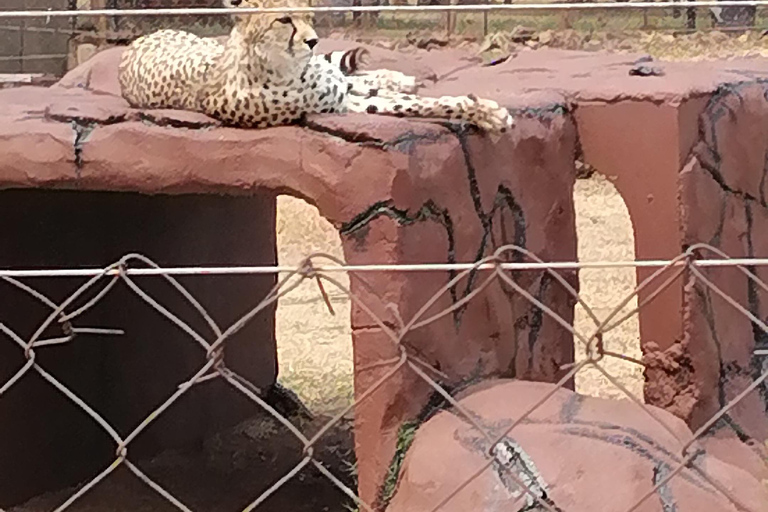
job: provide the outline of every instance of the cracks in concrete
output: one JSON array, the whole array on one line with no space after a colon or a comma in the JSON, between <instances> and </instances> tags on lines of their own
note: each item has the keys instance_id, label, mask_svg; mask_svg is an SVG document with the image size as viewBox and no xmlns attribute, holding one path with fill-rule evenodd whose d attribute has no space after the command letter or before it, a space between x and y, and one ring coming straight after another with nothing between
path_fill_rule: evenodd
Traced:
<instances>
[{"instance_id":1,"label":"cracks in concrete","mask_svg":"<svg viewBox=\"0 0 768 512\"><path fill-rule=\"evenodd\" d=\"M455 240L455 233L453 221L448 209L440 207L436 202L430 199L423 204L414 214L410 214L408 210L400 209L395 206L392 199L377 202L342 225L339 231L340 235L353 238L359 246L364 243L371 223L378 218L384 216L396 221L400 226L407 226L422 222L431 221L436 223L444 229L447 241L447 263L456 263ZM457 300L455 296L455 286L451 290L451 295L454 302ZM449 280L455 276L455 271L451 270Z\"/></svg>"},{"instance_id":2,"label":"cracks in concrete","mask_svg":"<svg viewBox=\"0 0 768 512\"><path fill-rule=\"evenodd\" d=\"M339 138L349 143L371 145L375 147L383 147L385 140L360 132L346 130L340 127L334 128L307 118L301 125L315 132L324 134Z\"/></svg>"},{"instance_id":3,"label":"cracks in concrete","mask_svg":"<svg viewBox=\"0 0 768 512\"><path fill-rule=\"evenodd\" d=\"M570 103L572 103L574 113L579 107L579 103L589 103L605 105L614 105L622 103L637 103L650 104L656 106L664 106L680 99L680 96L664 96L660 97L651 95L619 94L611 98L591 97L586 97L575 94L568 97ZM710 97L712 93L710 90L705 92L695 92L685 94L684 99L691 100Z\"/></svg>"},{"instance_id":4,"label":"cracks in concrete","mask_svg":"<svg viewBox=\"0 0 768 512\"><path fill-rule=\"evenodd\" d=\"M51 113L50 108L46 108L42 117L47 120L62 123L67 123L71 125L74 133L73 147L74 155L75 172L78 180L84 165L83 154L84 144L98 126L106 126L125 122L130 119L127 113L116 114L108 116L104 118L97 118L89 116L60 114Z\"/></svg>"},{"instance_id":5,"label":"cracks in concrete","mask_svg":"<svg viewBox=\"0 0 768 512\"><path fill-rule=\"evenodd\" d=\"M733 375L731 372L738 365L736 361L726 362L723 357L722 344L716 328L716 324L713 304L710 290L697 283L696 282L694 289L703 309L703 315L715 347L718 364L718 375L717 390L718 408L722 409L727 405L728 401L726 386ZM714 434L717 430L726 426L730 428L740 440L745 441L749 439L742 428L732 417L729 412L722 417L722 423L714 425L710 430L701 434L704 436Z\"/></svg>"},{"instance_id":6,"label":"cracks in concrete","mask_svg":"<svg viewBox=\"0 0 768 512\"><path fill-rule=\"evenodd\" d=\"M440 208L433 200L429 200L413 215L409 214L408 210L400 209L395 206L391 199L375 203L348 222L341 224L340 234L346 236L358 236L365 230L372 221L382 216L386 216L404 226L432 219L445 227L449 241L449 258L455 259L453 243L453 223L447 209Z\"/></svg>"},{"instance_id":7,"label":"cracks in concrete","mask_svg":"<svg viewBox=\"0 0 768 512\"><path fill-rule=\"evenodd\" d=\"M510 243L523 247L526 245L526 226L524 212L510 189L502 184L498 185L497 192L490 210L486 211L482 199L476 171L469 148L467 136L471 128L448 123L441 123L458 139L463 154L467 176L469 192L474 209L482 228L481 238L475 253L474 261L478 261L486 255L488 248ZM417 222L434 221L444 228L447 239L447 251L446 262L456 263L456 244L453 221L447 208L440 207L434 200L427 200L415 214L410 214L408 210L398 209L391 199L375 203L349 221L343 224L340 230L341 235L355 238L358 244L362 244L367 234L369 224L374 220L384 215L404 226L412 225ZM455 303L470 294L476 284L478 270L473 270L468 274L465 286L460 291L458 283L450 288L451 299ZM512 233L508 235L506 226L501 218L502 243L496 240L494 234L494 223L504 211L511 214L513 220ZM432 140L443 135L419 136L404 134L400 137L383 144L390 146L410 145L419 140ZM462 306L453 312L454 325L458 329L467 306ZM522 255L514 254L511 261L522 261ZM457 273L450 270L448 280L453 279Z\"/></svg>"},{"instance_id":8,"label":"cracks in concrete","mask_svg":"<svg viewBox=\"0 0 768 512\"><path fill-rule=\"evenodd\" d=\"M414 147L417 142L435 142L441 140L446 135L438 132L418 134L411 130L405 132L390 140L385 140L363 132L352 130L347 130L341 127L332 127L310 119L306 119L300 125L314 132L331 136L353 144L381 149L386 149L391 148L404 153L409 153ZM439 123L427 123L435 125Z\"/></svg>"},{"instance_id":9,"label":"cracks in concrete","mask_svg":"<svg viewBox=\"0 0 768 512\"><path fill-rule=\"evenodd\" d=\"M726 196L734 196L743 207L746 224L746 257L754 257L754 208L768 208L765 196L765 186L768 173L768 155L764 160L762 172L757 196L729 185L721 169L722 159L718 134L719 121L724 118L735 123L739 115L738 107L744 107L746 100L743 87L759 85L763 89L763 97L768 105L768 82L763 80L722 85L715 93L701 116L699 127L699 140L688 158L695 158L706 175L716 182L723 194L717 229L708 244L721 247L727 207ZM711 292L697 283L695 290L703 307L703 313L710 336L716 346L719 368L717 388L719 407L725 406L729 398L727 388L730 381L735 378L752 381L761 376L768 368L768 361L753 355L746 366L735 360L724 360L723 350L716 326L715 309ZM747 277L747 309L759 319L761 307L759 291L756 284ZM731 415L726 415L716 428L728 427L744 442L751 438ZM768 347L768 335L754 323L750 322L754 348ZM758 389L764 406L764 410L768 412L768 384L763 383ZM752 265L745 268L755 274L757 269Z\"/></svg>"},{"instance_id":10,"label":"cracks in concrete","mask_svg":"<svg viewBox=\"0 0 768 512\"><path fill-rule=\"evenodd\" d=\"M748 296L749 310L755 317L760 318L761 307L758 286L751 278L747 280L747 292ZM747 258L755 258L753 235L754 223L751 205L747 202L744 206L747 223L746 244L747 242ZM765 357L757 356L752 356L750 363L751 370L749 377L752 381L760 378L763 373L768 370L768 362ZM768 333L764 332L756 323L750 321L752 329L755 350L768 348ZM768 413L768 383L764 382L757 388L763 401L765 413ZM757 276L757 268L753 265L747 265L746 269L753 274ZM768 321L768 317L764 320Z\"/></svg>"},{"instance_id":11,"label":"cracks in concrete","mask_svg":"<svg viewBox=\"0 0 768 512\"><path fill-rule=\"evenodd\" d=\"M128 110L98 118L93 116L61 113L51 113L50 107L27 118L40 119L61 123L67 123L72 126L74 133L74 161L78 178L85 163L83 159L83 149L85 143L96 128L130 122L139 122L154 126L186 130L207 130L224 127L213 119L209 122L158 115L154 112L141 110L133 111ZM331 128L322 124L311 121L307 121L304 126L313 131L341 139L349 143L383 149L392 148L404 152L410 151L416 142L425 141L435 142L446 135L437 133L417 134L411 131L404 133L389 141L374 137L364 133Z\"/></svg>"},{"instance_id":12,"label":"cracks in concrete","mask_svg":"<svg viewBox=\"0 0 768 512\"><path fill-rule=\"evenodd\" d=\"M723 345L716 327L715 310L713 303L711 292L708 288L696 282L694 289L703 309L703 315L716 351L718 366L717 397L718 401L718 408L723 409L729 402L727 386L731 379L740 375L745 377L745 371L736 360L726 361L723 354ZM721 422L716 423L709 431L703 433L702 436L713 435L717 430L727 427L743 442L748 442L751 438L729 412L723 415Z\"/></svg>"},{"instance_id":13,"label":"cracks in concrete","mask_svg":"<svg viewBox=\"0 0 768 512\"><path fill-rule=\"evenodd\" d=\"M553 428L556 433L610 445L620 450L624 450L652 464L651 480L653 487L663 482L676 466L682 463L679 457L652 437L631 426L599 421L579 420L571 411L565 412L565 407L573 409L573 400L568 400L560 411L560 421L527 418L520 424L532 427L540 426ZM551 494L545 486L543 476L534 466L535 458L525 452L524 447L516 443L513 435L504 438L505 444L510 443L517 448L516 452L526 455L527 463L524 468L518 467L517 476L528 483L533 478L533 482L541 484L532 486L538 497L556 510L560 510L556 506ZM460 432L454 437L460 445L479 454L487 454L490 448L486 439L471 429L466 432ZM679 510L670 482L665 482L656 492L664 512L675 512ZM677 477L713 496L719 492L694 471L687 469L680 473ZM486 422L480 417L474 417L473 420L491 432L505 431L509 426L512 420L503 420L490 423ZM497 476L511 495L515 495L514 488L507 485L507 479L505 474L497 472ZM541 510L529 502L524 510ZM467 426L471 425L463 416L454 412Z\"/></svg>"},{"instance_id":14,"label":"cracks in concrete","mask_svg":"<svg viewBox=\"0 0 768 512\"><path fill-rule=\"evenodd\" d=\"M410 130L388 141L384 142L383 147L386 148L393 148L398 151L410 154L418 142L425 143L423 142L432 143L437 142L445 138L446 134L438 132L418 134Z\"/></svg>"},{"instance_id":15,"label":"cracks in concrete","mask_svg":"<svg viewBox=\"0 0 768 512\"><path fill-rule=\"evenodd\" d=\"M445 124L458 140L463 154L466 169L470 195L475 212L482 227L481 239L475 255L474 261L478 261L484 257L489 246L497 247L509 243L522 247L526 247L526 223L524 213L522 209L509 188L501 184L498 185L493 205L488 212L484 208L476 171L469 147L467 136L469 132L468 127ZM493 231L496 215L504 212L506 210L512 215L513 223L513 232L511 241L506 240L507 236L505 226L501 226L504 239L500 245L495 239ZM456 292L455 297L459 300L465 297L472 292L478 274L478 270L472 270L468 275L464 290L460 293ZM454 311L454 318L457 325L459 324L463 314L466 310L466 305ZM522 261L522 255L516 252L512 257L512 261L517 262Z\"/></svg>"},{"instance_id":16,"label":"cracks in concrete","mask_svg":"<svg viewBox=\"0 0 768 512\"><path fill-rule=\"evenodd\" d=\"M205 130L222 126L219 122L213 119L209 122L198 121L169 117L156 116L146 111L138 111L137 120L153 126L190 130Z\"/></svg>"},{"instance_id":17,"label":"cracks in concrete","mask_svg":"<svg viewBox=\"0 0 768 512\"><path fill-rule=\"evenodd\" d=\"M97 118L89 116L60 114L52 114L47 108L42 117L47 120L62 123L68 123L72 127L74 134L73 146L76 177L79 179L83 168L85 164L83 157L83 152L85 144L97 127L119 124L139 119L143 121L148 120L143 112L138 112L138 118L131 116L128 112L110 115L103 118Z\"/></svg>"},{"instance_id":18,"label":"cracks in concrete","mask_svg":"<svg viewBox=\"0 0 768 512\"><path fill-rule=\"evenodd\" d=\"M528 345L528 361L527 368L532 368L535 351L535 346L540 334L544 319L544 313L542 309L534 304L530 304L529 318ZM541 275L538 288L535 294L536 299L543 303L544 296L554 278L548 272L543 272ZM554 366L558 366L556 362Z\"/></svg>"},{"instance_id":19,"label":"cracks in concrete","mask_svg":"<svg viewBox=\"0 0 768 512\"><path fill-rule=\"evenodd\" d=\"M543 122L547 125L552 119L569 115L574 109L573 105L561 103L553 103L545 106L517 108L508 108L509 113L515 118L526 117L535 117Z\"/></svg>"},{"instance_id":20,"label":"cracks in concrete","mask_svg":"<svg viewBox=\"0 0 768 512\"><path fill-rule=\"evenodd\" d=\"M717 122L725 116L733 121L737 116L736 112L723 100L729 96L736 97L741 106L745 101L740 90L745 86L759 84L765 88L764 96L768 102L768 83L764 81L753 81L722 85L712 97L701 117L708 117L710 122L706 125L701 121L699 125L699 143L695 145L690 156L695 157L700 165L724 191L745 201L755 203L764 208L768 208L765 196L764 187L768 170L768 155L766 159L761 178L759 193L757 197L745 191L739 190L728 185L720 169L722 163L717 132Z\"/></svg>"},{"instance_id":21,"label":"cracks in concrete","mask_svg":"<svg viewBox=\"0 0 768 512\"><path fill-rule=\"evenodd\" d=\"M46 110L44 115L45 119L63 123L76 123L82 125L98 125L105 126L122 123L131 120L130 116L126 113L116 114L110 115L103 118L97 118L89 116L79 115L56 114L52 113L48 110Z\"/></svg>"},{"instance_id":22,"label":"cracks in concrete","mask_svg":"<svg viewBox=\"0 0 768 512\"><path fill-rule=\"evenodd\" d=\"M97 124L74 120L73 120L71 122L74 133L74 140L73 144L74 152L74 160L77 178L79 179L84 164L83 157L83 148L85 143L93 132Z\"/></svg>"}]
</instances>

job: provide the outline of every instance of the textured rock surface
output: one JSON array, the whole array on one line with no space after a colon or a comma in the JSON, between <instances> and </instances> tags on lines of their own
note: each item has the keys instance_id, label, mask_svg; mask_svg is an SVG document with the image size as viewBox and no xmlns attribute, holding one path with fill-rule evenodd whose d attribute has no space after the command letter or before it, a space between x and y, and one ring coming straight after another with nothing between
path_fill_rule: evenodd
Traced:
<instances>
[{"instance_id":1,"label":"textured rock surface","mask_svg":"<svg viewBox=\"0 0 768 512\"><path fill-rule=\"evenodd\" d=\"M681 447L693 435L682 421L665 411L651 407L653 414L668 426L668 431L645 411L629 401L615 401L586 397L561 389L504 438L505 450L514 455L508 465L496 462L440 509L446 511L545 510L542 506L525 508L527 495L520 496L518 484L508 476L513 472L529 482L531 489L554 509L571 512L625 512L658 484L663 484L637 511L688 510L719 512L740 510L693 469L684 469L667 483L663 481L681 462ZM439 412L419 428L405 457L396 493L387 512L431 510L486 463L492 443L455 410ZM466 391L459 402L494 438L554 388L551 384L509 381L501 381ZM750 459L753 473L707 454L698 457L695 463L752 512L768 511L768 490L759 482L768 472L756 453L750 452L743 457Z\"/></svg>"},{"instance_id":2,"label":"textured rock surface","mask_svg":"<svg viewBox=\"0 0 768 512\"><path fill-rule=\"evenodd\" d=\"M698 137L699 117L712 96L722 84L768 79L768 59L748 59L687 63L653 62L664 74L658 77L631 76L630 71L638 65L648 64L648 57L640 54L599 54L591 52L555 50L524 51L496 66L484 67L469 53L461 50L435 51L415 50L406 54L369 46L371 54L370 68L387 67L416 75L425 83L423 94L437 95L473 93L495 99L513 108L524 110L531 105L570 102L575 106L574 117L578 127L579 145L586 161L611 178L628 206L635 230L637 259L668 259L678 255L683 247L678 196L680 172ZM641 338L666 350L682 338L683 281L678 281L641 310ZM103 53L65 78L61 85L86 85L105 92L116 92L115 64L120 50L114 49ZM318 48L322 51L346 49L358 44L351 41L325 39ZM648 277L653 270L638 269L638 281ZM639 297L642 302L651 290L644 290Z\"/></svg>"},{"instance_id":3,"label":"textured rock surface","mask_svg":"<svg viewBox=\"0 0 768 512\"><path fill-rule=\"evenodd\" d=\"M0 249L0 268L100 268L130 253L142 253L162 265L274 265L275 201L272 193L260 192L248 197L172 196L39 190L0 190L0 216L4 237ZM71 343L36 349L37 362L83 400L125 437L206 363L206 354L198 342L167 319L122 283L118 283L102 300L71 323L76 327L123 329L124 335L80 335ZM93 419L32 370L0 397L0 507L6 507L44 491L82 482L95 476L114 460L116 445ZM193 445L220 428L252 415L257 407L220 380L199 386L180 399L129 446L130 457L137 461L160 450ZM253 307L275 284L275 276L186 277L180 279L220 326L228 326ZM238 332L227 347L226 359L233 370L260 386L272 385L276 376L274 306ZM0 280L0 322L26 340L50 314L50 309L33 297ZM136 277L133 281L153 298L211 342L215 339L209 327L179 293L161 279ZM64 300L87 280L83 278L39 278L24 281L57 302ZM0 339L0 387L26 364L22 349L3 335ZM43 339L64 336L57 322L43 334ZM103 281L86 297L91 298L107 284ZM43 151L50 138L30 150ZM81 298L71 310L85 303ZM144 266L135 260L129 266Z\"/></svg>"},{"instance_id":4,"label":"textured rock surface","mask_svg":"<svg viewBox=\"0 0 768 512\"><path fill-rule=\"evenodd\" d=\"M397 263L471 261L503 244L516 243L549 260L573 260L576 256L573 203L575 129L560 104L550 102L530 104L513 131L497 142L449 125L374 116L325 116L310 119L306 126L250 131L219 127L207 117L177 112L144 112L131 109L115 95L114 67L118 50L102 53L51 89L27 88L9 91L0 101L13 106L0 120L0 187L127 191L155 194L211 193L250 196L262 193L290 193L306 199L340 229L348 263L392 262ZM452 382L472 375L501 374L541 380L559 379L561 365L572 360L572 337L510 290L494 284L470 305L408 335L406 345L444 371ZM392 456L398 426L421 407L431 388L405 367L356 410L356 436L361 495L372 502ZM353 289L391 326L397 322L381 299L398 305L402 317L407 320L451 277L447 274L365 275L374 295L353 279ZM397 355L397 350L361 309L353 309L357 393L362 393L389 368L369 366ZM519 275L520 283L570 323L574 304L554 282L538 272ZM444 295L430 313L448 307L479 285L483 274L476 274ZM566 275L576 285L573 272Z\"/></svg>"},{"instance_id":5,"label":"textured rock surface","mask_svg":"<svg viewBox=\"0 0 768 512\"><path fill-rule=\"evenodd\" d=\"M723 88L709 104L701 117L700 136L690 154L682 174L681 196L685 221L684 242L689 245L700 242L714 246L732 257L768 257L768 205L766 201L768 168L765 158L768 153L768 87L762 84L745 84ZM768 358L753 354L754 350L768 348L768 334L699 279L691 275L686 286L686 301L688 316L685 342L692 357L701 399L693 410L693 425L699 425L768 370ZM738 268L704 269L703 274L721 290L764 323L768 320L768 290L762 285L750 280ZM748 396L724 418L723 424L741 436L765 440L768 436L768 387L763 383L758 390ZM748 268L764 283L768 282L768 269L761 267ZM719 258L717 254L702 250L701 256Z\"/></svg>"},{"instance_id":6,"label":"textured rock surface","mask_svg":"<svg viewBox=\"0 0 768 512\"><path fill-rule=\"evenodd\" d=\"M410 155L391 183L391 199L373 202L340 228L348 263L358 264L376 261L420 262L439 261L471 261L501 245L514 244L528 248L547 260L560 260L575 255L574 217L572 201L574 132L571 122L558 113L540 113L536 118L522 119L507 140L495 145L485 139L424 125L410 129L413 140L400 147ZM559 365L573 357L572 338L523 298L504 287L494 285L464 308L406 336L404 342L449 375L451 382L475 375L501 374L537 380L553 380L563 375ZM360 487L366 500L374 495L392 455L396 432L401 422L418 411L430 388L406 367L356 410ZM382 300L396 304L406 323L446 282L448 276L432 273L413 275L398 274L366 274L365 278L378 298L360 286L358 292L390 326L398 322L383 306ZM398 352L362 310L353 307L356 367L362 369L378 362L397 357ZM572 322L572 302L554 280L537 272L515 276L530 293L555 306L557 313ZM430 310L430 315L445 309L477 287L484 276L479 272L444 295ZM388 371L388 367L356 371L356 390L363 391Z\"/></svg>"},{"instance_id":7,"label":"textured rock surface","mask_svg":"<svg viewBox=\"0 0 768 512\"><path fill-rule=\"evenodd\" d=\"M1 92L0 103L8 106L0 115L0 188L71 188L154 193L293 194L308 200L341 230L349 263L471 261L504 243L518 242L547 260L575 260L571 191L574 177L573 156L579 147L586 161L612 178L627 204L636 232L636 256L641 259L672 258L691 242L710 241L733 255L768 256L768 241L763 240L766 184L763 164L766 126L759 90L746 96L719 85L768 77L768 62L760 59L694 63L653 63L664 71L663 77L630 76L630 71L644 60L641 55L609 55L551 50L524 52L498 66L484 67L463 51L398 53L371 47L371 67L388 67L416 75L426 83L423 94L475 94L492 98L516 110L519 125L498 143L433 122L366 116L325 116L310 119L306 126L247 131L224 128L205 116L180 112L132 110L117 95L117 48L102 52L49 89L29 87ZM680 279L641 310L641 334L649 367L646 398L698 426L757 374L762 363L750 354L766 340L718 297L707 298ZM558 365L571 359L571 339L525 302L496 286L463 311L413 333L406 342L456 380L485 373L545 380L559 377ZM430 390L409 370L403 369L356 411L360 483L363 498L372 502L394 450L396 432L401 422L417 412ZM437 275L386 275L366 275L379 298L398 304L406 321L449 277ZM388 370L369 365L395 356L397 352L360 309L353 310L358 394ZM726 418L726 424L744 440L766 438L764 398L754 394ZM538 274L520 275L521 283L570 322L573 306L552 282ZM719 282L741 302L765 319L763 292L722 274ZM392 326L398 322L364 286L354 288ZM479 282L476 276L470 285L462 283L434 308L447 307ZM357 44L347 41L323 41L320 52L348 48Z\"/></svg>"},{"instance_id":8,"label":"textured rock surface","mask_svg":"<svg viewBox=\"0 0 768 512\"><path fill-rule=\"evenodd\" d=\"M690 63L653 63L665 72L661 77L631 77L629 71L643 58L639 55L596 56L588 52L545 51L525 52L499 66L460 70L427 88L429 94L444 94L472 87L475 93L504 100L514 94L539 94L554 90L574 103L574 116L584 160L611 178L627 204L635 231L637 259L668 259L676 256L692 243L705 242L720 248L731 256L768 257L768 166L764 163L768 148L768 100L764 81L768 73L768 61L761 59ZM713 292L689 279L679 279L640 311L642 348L650 365L647 372L646 400L678 415L697 428L768 369L768 357L752 355L754 350L768 347L768 335ZM761 444L768 436L768 388L763 384L718 424L747 442L751 437ZM763 322L768 321L768 292L732 268L706 272L715 283ZM753 269L763 282L768 282L768 270L761 267ZM650 275L654 269L638 269L638 282ZM652 286L639 294L641 303L653 290ZM659 282L673 274L668 271Z\"/></svg>"}]
</instances>

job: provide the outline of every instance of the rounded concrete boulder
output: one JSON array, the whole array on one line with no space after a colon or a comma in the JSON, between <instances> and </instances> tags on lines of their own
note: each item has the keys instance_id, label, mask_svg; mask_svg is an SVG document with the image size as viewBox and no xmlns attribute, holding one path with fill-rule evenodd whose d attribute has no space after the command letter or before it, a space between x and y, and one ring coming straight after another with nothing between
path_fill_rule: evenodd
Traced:
<instances>
[{"instance_id":1,"label":"rounded concrete boulder","mask_svg":"<svg viewBox=\"0 0 768 512\"><path fill-rule=\"evenodd\" d=\"M768 511L768 490L761 481L765 476L765 467L758 454L749 449L743 450L744 464L733 465L704 452L696 458L696 464L721 488L740 502L735 504L696 470L687 467L665 482L682 460L681 447L693 434L680 419L660 409L647 407L668 426L669 431L644 410L628 400L617 401L582 396L565 389L561 389L494 447L495 456L492 465L441 508L441 512L543 511L584 512L627 512L658 484L663 484L635 510L639 512L693 511L697 512ZM405 457L395 493L388 507L387 512L410 512L431 510L490 460L491 441L454 409L440 412L420 426ZM505 380L488 383L466 390L459 403L495 438L553 388L551 384ZM512 473L550 507L536 505L530 495L521 491ZM743 443L734 439L734 452L742 451Z\"/></svg>"}]
</instances>

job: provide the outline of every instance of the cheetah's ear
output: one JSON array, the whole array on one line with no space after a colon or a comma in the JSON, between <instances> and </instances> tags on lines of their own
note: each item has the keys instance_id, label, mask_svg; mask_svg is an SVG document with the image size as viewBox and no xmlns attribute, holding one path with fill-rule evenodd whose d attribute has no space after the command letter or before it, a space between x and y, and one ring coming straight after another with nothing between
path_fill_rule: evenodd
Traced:
<instances>
[{"instance_id":1,"label":"cheetah's ear","mask_svg":"<svg viewBox=\"0 0 768 512\"><path fill-rule=\"evenodd\" d=\"M370 53L367 49L362 47L358 47L353 50L354 54L354 65L355 71L359 70L367 66L369 62Z\"/></svg>"},{"instance_id":2,"label":"cheetah's ear","mask_svg":"<svg viewBox=\"0 0 768 512\"><path fill-rule=\"evenodd\" d=\"M369 53L367 49L361 47L357 47L342 53L340 60L340 66L344 75L351 75L356 73L367 64L367 58Z\"/></svg>"}]
</instances>

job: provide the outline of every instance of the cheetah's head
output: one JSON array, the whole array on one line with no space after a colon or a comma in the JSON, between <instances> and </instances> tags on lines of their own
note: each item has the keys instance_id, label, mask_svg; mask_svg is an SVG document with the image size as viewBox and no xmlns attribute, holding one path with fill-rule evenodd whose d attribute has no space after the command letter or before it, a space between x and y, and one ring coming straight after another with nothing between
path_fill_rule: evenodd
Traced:
<instances>
[{"instance_id":1,"label":"cheetah's head","mask_svg":"<svg viewBox=\"0 0 768 512\"><path fill-rule=\"evenodd\" d=\"M286 66L296 68L297 61L304 62L309 60L313 54L313 50L318 42L318 37L312 25L310 13L288 13L272 12L266 14L235 16L235 22L245 36L252 40L255 47L264 57L271 61L275 68ZM225 7L261 8L302 7L308 6L305 0L223 0Z\"/></svg>"}]
</instances>

